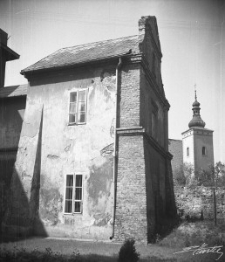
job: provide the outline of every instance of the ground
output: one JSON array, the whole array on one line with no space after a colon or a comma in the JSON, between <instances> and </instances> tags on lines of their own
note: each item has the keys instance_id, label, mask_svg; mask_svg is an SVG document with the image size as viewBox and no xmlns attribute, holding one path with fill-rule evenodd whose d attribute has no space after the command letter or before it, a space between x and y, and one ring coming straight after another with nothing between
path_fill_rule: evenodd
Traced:
<instances>
[{"instance_id":1,"label":"ground","mask_svg":"<svg viewBox=\"0 0 225 262\"><path fill-rule=\"evenodd\" d=\"M186 261L218 261L220 262L225 261L225 225L221 220L215 228L213 221L199 221L194 223L183 222L167 236L162 238L158 235L157 243L145 245L136 243L135 245L138 253L140 253L140 262L155 261L176 261L181 262ZM14 241L3 241L0 245L0 261L72 261L107 262L117 261L120 248L123 243L103 242L75 241L70 239L36 238L31 238L27 239ZM20 257L25 256L24 260L22 259L18 260L18 256L10 260L4 260L3 254L7 252L14 254L20 252ZM34 252L39 252L38 254L44 254L42 260L35 260L30 258L28 254L37 254ZM204 254L197 254L200 252L194 252L197 248L196 246L202 246L204 243L208 246L200 250L204 250ZM184 249L191 246L195 246L196 247L192 251L179 253ZM53 260L48 259L52 256L54 256ZM220 248L215 248L216 246L220 246Z\"/></svg>"}]
</instances>

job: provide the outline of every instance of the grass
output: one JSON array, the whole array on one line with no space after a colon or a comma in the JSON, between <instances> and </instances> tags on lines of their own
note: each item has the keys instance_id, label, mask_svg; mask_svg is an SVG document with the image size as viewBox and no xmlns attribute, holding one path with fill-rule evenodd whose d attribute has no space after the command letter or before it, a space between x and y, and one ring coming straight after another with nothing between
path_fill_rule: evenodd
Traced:
<instances>
[{"instance_id":1,"label":"grass","mask_svg":"<svg viewBox=\"0 0 225 262\"><path fill-rule=\"evenodd\" d=\"M61 262L65 261L74 262L112 262L118 260L118 256L122 243L81 241L46 238L28 238L30 239L19 240L14 242L10 241L0 243L0 261L18 261L22 262L29 261L48 261ZM224 222L219 222L217 227L214 226L212 221L198 221L194 223L183 222L167 236L162 239L158 238L158 243L147 245L135 243L135 247L140 256L139 262L156 261L156 262L169 261L173 262L178 261L213 261L217 258L216 254L193 255L192 252L180 254L175 254L175 252L180 251L185 247L196 245L201 245L205 243L209 246L222 245L224 254L225 240L225 226ZM225 261L225 255L216 261Z\"/></svg>"},{"instance_id":2,"label":"grass","mask_svg":"<svg viewBox=\"0 0 225 262\"><path fill-rule=\"evenodd\" d=\"M47 256L49 261L61 261L98 262L110 262L117 261L120 248L121 248L122 244L115 243L95 242L84 241L66 240L55 239L45 238L34 238L30 239L21 240L16 242L0 243L0 253L4 253L11 254L11 257L17 258L20 257L20 260L5 260L8 261L46 261L44 260ZM159 262L164 261L176 261L175 257L173 254L174 250L170 248L162 247L155 245L143 245L135 243L137 252L141 254L139 261L143 262L150 261L155 261ZM25 260L21 260L21 257L25 258ZM36 254L36 260L33 258ZM52 260L50 260L50 256Z\"/></svg>"}]
</instances>

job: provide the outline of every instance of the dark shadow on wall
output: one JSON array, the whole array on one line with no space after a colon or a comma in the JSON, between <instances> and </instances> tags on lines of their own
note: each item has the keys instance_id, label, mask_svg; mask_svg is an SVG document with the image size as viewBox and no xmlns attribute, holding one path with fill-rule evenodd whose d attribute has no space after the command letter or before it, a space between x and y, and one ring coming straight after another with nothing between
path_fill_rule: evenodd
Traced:
<instances>
[{"instance_id":1,"label":"dark shadow on wall","mask_svg":"<svg viewBox=\"0 0 225 262\"><path fill-rule=\"evenodd\" d=\"M147 217L148 237L148 242L154 242L155 235L156 219L156 210L154 193L153 188L154 188L153 183L153 179L152 174L150 150L150 146L147 140L144 137L144 152L145 164L146 170L145 168L146 184L146 188L147 208Z\"/></svg>"},{"instance_id":2,"label":"dark shadow on wall","mask_svg":"<svg viewBox=\"0 0 225 262\"><path fill-rule=\"evenodd\" d=\"M10 184L13 172L14 163L15 163L18 146L23 120L23 115L25 110L26 102L26 96L14 97L7 97L11 93L15 91L18 86L6 88L0 92L4 91L5 98L0 98L0 127L2 135L0 139L1 143L0 144L0 226L1 224L7 208L8 198L10 188Z\"/></svg>"},{"instance_id":3,"label":"dark shadow on wall","mask_svg":"<svg viewBox=\"0 0 225 262\"><path fill-rule=\"evenodd\" d=\"M155 242L157 239L157 237L161 237L166 235L171 232L171 231L177 223L175 200L173 189L172 177L172 173L170 161L161 156L160 159L163 158L165 167L165 193L165 202L160 194L160 183L164 182L160 180L160 170L158 160L159 162L159 157L154 149L150 143L148 139L144 138L144 149L146 172L146 184L147 206L148 235L148 242Z\"/></svg>"},{"instance_id":4,"label":"dark shadow on wall","mask_svg":"<svg viewBox=\"0 0 225 262\"><path fill-rule=\"evenodd\" d=\"M10 183L13 171L13 167L15 162L16 156L16 150L11 150L11 153L10 151L6 151L0 152L0 223L1 225L2 221L4 215L6 211L7 206L8 192L10 187Z\"/></svg>"},{"instance_id":5,"label":"dark shadow on wall","mask_svg":"<svg viewBox=\"0 0 225 262\"><path fill-rule=\"evenodd\" d=\"M6 211L2 220L1 232L1 242L7 241L8 239L16 241L22 238L26 238L34 235L34 226L38 224L39 235L45 236L46 238L47 234L39 216L39 201L40 179L41 154L42 132L42 127L43 111L42 113L39 132L37 146L34 168L34 170L31 182L28 176L27 178L25 173L19 174L15 167L14 168L9 190L6 192L7 198L7 202ZM24 179L22 184L21 179ZM27 189L25 191L24 187Z\"/></svg>"}]
</instances>

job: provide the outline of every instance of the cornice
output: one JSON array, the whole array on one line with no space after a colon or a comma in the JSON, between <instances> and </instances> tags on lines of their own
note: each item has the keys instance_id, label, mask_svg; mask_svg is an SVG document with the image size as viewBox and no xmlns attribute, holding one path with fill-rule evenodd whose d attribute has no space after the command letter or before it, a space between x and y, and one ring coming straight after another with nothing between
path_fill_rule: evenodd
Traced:
<instances>
[{"instance_id":1,"label":"cornice","mask_svg":"<svg viewBox=\"0 0 225 262\"><path fill-rule=\"evenodd\" d=\"M172 155L168 152L157 142L156 142L154 138L149 135L149 134L145 132L145 129L141 126L136 126L132 127L126 127L118 128L116 129L117 133L117 135L121 136L142 135L153 148L167 159L171 160L172 159Z\"/></svg>"},{"instance_id":2,"label":"cornice","mask_svg":"<svg viewBox=\"0 0 225 262\"><path fill-rule=\"evenodd\" d=\"M174 157L168 152L160 145L158 145L160 144L156 142L154 138L147 133L145 131L144 136L148 142L155 150L159 152L166 158L170 160Z\"/></svg>"}]
</instances>

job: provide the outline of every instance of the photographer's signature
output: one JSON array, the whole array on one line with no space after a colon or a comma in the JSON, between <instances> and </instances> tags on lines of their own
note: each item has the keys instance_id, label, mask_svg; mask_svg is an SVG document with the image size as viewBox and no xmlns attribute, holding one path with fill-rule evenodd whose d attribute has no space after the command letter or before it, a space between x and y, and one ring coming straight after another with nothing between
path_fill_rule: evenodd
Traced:
<instances>
[{"instance_id":1,"label":"photographer's signature","mask_svg":"<svg viewBox=\"0 0 225 262\"><path fill-rule=\"evenodd\" d=\"M205 254L214 253L219 255L217 259L215 260L219 260L223 255L223 253L221 249L224 246L220 246L208 247L208 245L204 243L200 246L192 246L184 248L183 249L183 250L173 253L175 254L179 254L188 252L192 252L192 255Z\"/></svg>"}]
</instances>

